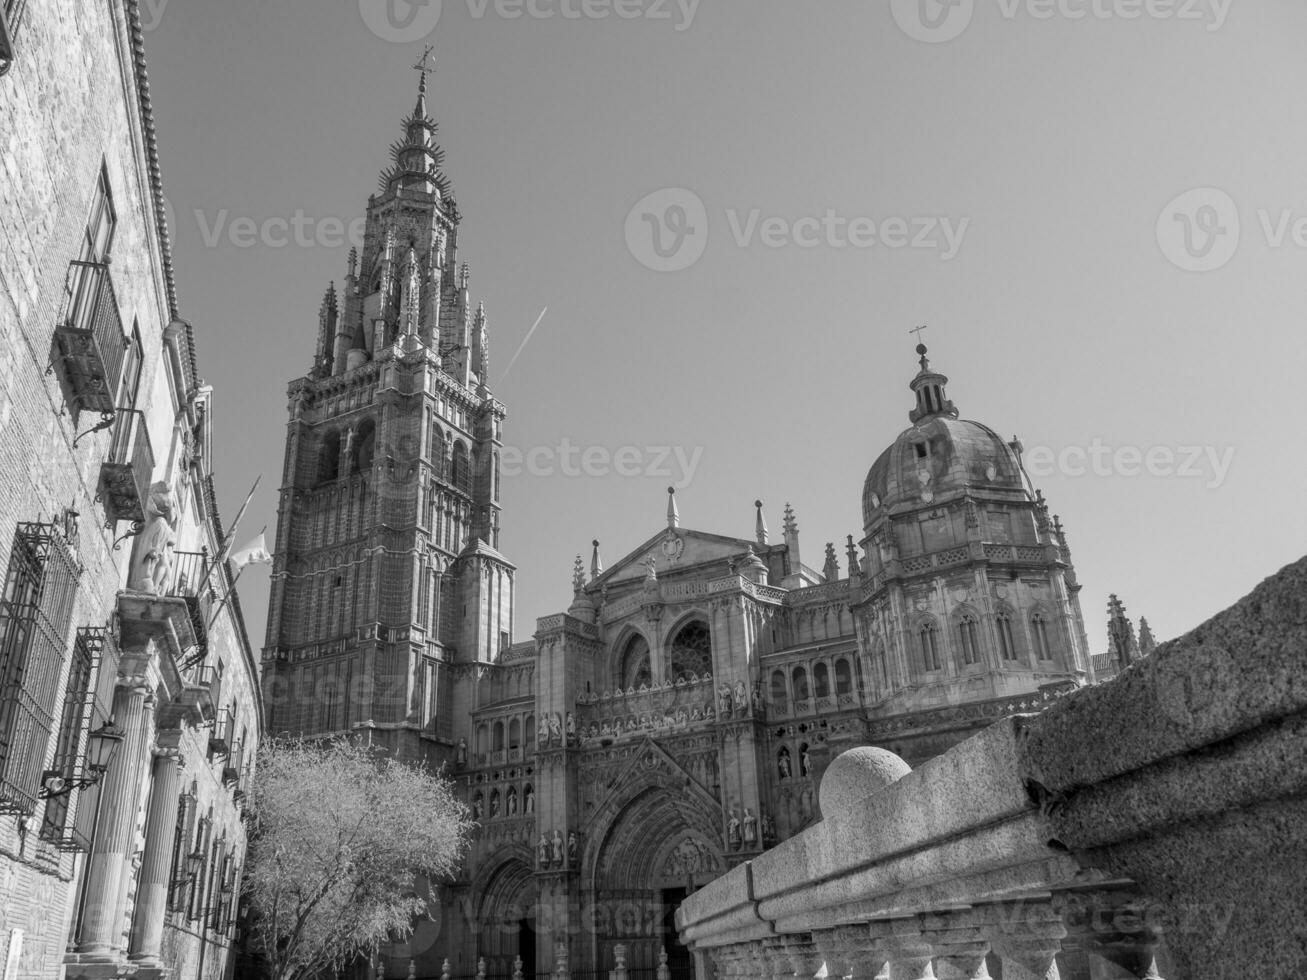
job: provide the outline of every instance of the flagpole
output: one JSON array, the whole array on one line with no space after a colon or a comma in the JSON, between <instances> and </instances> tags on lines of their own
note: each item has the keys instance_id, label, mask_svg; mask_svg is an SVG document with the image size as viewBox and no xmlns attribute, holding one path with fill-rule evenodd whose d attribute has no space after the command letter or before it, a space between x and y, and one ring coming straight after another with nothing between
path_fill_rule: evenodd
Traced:
<instances>
[{"instance_id":1,"label":"flagpole","mask_svg":"<svg viewBox=\"0 0 1307 980\"><path fill-rule=\"evenodd\" d=\"M214 612L206 627L206 632L212 629L223 609L227 603L231 595L234 594L236 584L248 563L240 567L232 578L231 585L227 590ZM261 538L266 532L267 525L265 525L258 534ZM225 556L222 563L225 565L228 560Z\"/></svg>"},{"instance_id":2,"label":"flagpole","mask_svg":"<svg viewBox=\"0 0 1307 980\"><path fill-rule=\"evenodd\" d=\"M222 544L221 561L225 562L229 556L231 546L238 526L262 478L261 472L256 478L244 502L240 508Z\"/></svg>"}]
</instances>

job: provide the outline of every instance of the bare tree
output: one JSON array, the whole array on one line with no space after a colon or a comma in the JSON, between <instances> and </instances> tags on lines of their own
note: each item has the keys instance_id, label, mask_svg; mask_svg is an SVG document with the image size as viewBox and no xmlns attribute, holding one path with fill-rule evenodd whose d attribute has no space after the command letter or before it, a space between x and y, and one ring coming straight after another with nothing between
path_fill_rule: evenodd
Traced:
<instances>
[{"instance_id":1,"label":"bare tree","mask_svg":"<svg viewBox=\"0 0 1307 980\"><path fill-rule=\"evenodd\" d=\"M425 901L417 896L419 876L434 882L453 874L467 845L470 827L465 808L455 799L449 783L426 770L401 763L353 740L273 742L261 750L250 800L252 818L250 855L244 888L252 909L250 932L252 951L262 957L273 980L301 980L344 965L392 936L409 934L415 916L426 910Z\"/></svg>"}]
</instances>

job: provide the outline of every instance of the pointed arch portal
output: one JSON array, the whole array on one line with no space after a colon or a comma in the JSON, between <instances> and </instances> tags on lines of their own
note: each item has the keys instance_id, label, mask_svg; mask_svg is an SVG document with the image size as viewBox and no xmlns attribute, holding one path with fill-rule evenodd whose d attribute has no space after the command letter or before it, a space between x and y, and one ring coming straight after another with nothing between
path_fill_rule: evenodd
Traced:
<instances>
[{"instance_id":1,"label":"pointed arch portal","mask_svg":"<svg viewBox=\"0 0 1307 980\"><path fill-rule=\"evenodd\" d=\"M622 796L624 803L604 806L594 826L585 871L592 888L595 962L601 977L615 966L614 948L619 942L627 946L627 966L633 975L654 975L662 947L667 949L673 980L695 976L689 952L681 945L674 924L674 912L685 897L726 871L717 824L717 807L700 787L664 769L649 774Z\"/></svg>"},{"instance_id":2,"label":"pointed arch portal","mask_svg":"<svg viewBox=\"0 0 1307 980\"><path fill-rule=\"evenodd\" d=\"M476 909L477 956L486 958L487 975L507 977L512 974L515 957L522 958L524 977L535 977L537 967L536 910L538 906L536 882L527 855L515 855L499 863L487 878L483 886L473 889L479 898Z\"/></svg>"}]
</instances>

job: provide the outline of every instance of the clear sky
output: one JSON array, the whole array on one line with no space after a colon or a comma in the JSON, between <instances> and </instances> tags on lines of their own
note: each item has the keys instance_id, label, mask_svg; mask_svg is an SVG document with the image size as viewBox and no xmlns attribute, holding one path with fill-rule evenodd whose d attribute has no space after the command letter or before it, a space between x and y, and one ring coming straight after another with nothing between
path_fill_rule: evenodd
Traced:
<instances>
[{"instance_id":1,"label":"clear sky","mask_svg":"<svg viewBox=\"0 0 1307 980\"><path fill-rule=\"evenodd\" d=\"M459 248L489 315L495 381L544 309L533 338L495 389L510 411L504 439L533 461L505 483L501 551L518 564L516 641L529 638L536 618L569 605L571 562L597 537L610 564L662 526L667 484L676 482L683 527L751 537L754 498L762 498L776 540L787 500L798 513L804 562L820 568L825 542L861 536L861 487L871 461L907 426L917 324L961 414L1021 438L1045 495L1068 529L1093 648L1105 649L1105 598L1114 591L1164 639L1195 626L1307 549L1305 408L1294 392L1307 366L1307 58L1307 3L1289 0L703 0L454 0L413 8L404 0L142 0L166 192L171 202L181 313L196 325L202 375L217 388L215 464L223 516L230 521L257 473L264 477L237 538L274 526L286 420L286 383L310 368L322 291L346 272L340 228L361 216L415 95L414 61L435 44L430 102L463 218ZM268 571L256 566L241 581L253 642L262 645Z\"/></svg>"}]
</instances>

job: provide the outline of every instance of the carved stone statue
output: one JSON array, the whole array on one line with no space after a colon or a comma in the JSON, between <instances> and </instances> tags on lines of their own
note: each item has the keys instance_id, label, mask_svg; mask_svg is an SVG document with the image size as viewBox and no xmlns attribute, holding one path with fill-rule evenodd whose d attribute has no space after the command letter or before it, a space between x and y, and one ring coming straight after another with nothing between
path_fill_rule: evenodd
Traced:
<instances>
[{"instance_id":1,"label":"carved stone statue","mask_svg":"<svg viewBox=\"0 0 1307 980\"><path fill-rule=\"evenodd\" d=\"M569 741L574 740L577 733L575 718L573 712L568 711L566 715L565 728Z\"/></svg>"},{"instance_id":2,"label":"carved stone statue","mask_svg":"<svg viewBox=\"0 0 1307 980\"><path fill-rule=\"evenodd\" d=\"M812 762L808 750L805 746L801 752L800 758L801 774L805 776L811 775L812 771Z\"/></svg>"},{"instance_id":3,"label":"carved stone statue","mask_svg":"<svg viewBox=\"0 0 1307 980\"><path fill-rule=\"evenodd\" d=\"M737 680L734 691L735 707L737 714L743 714L747 713L749 703L748 698L747 690L743 680Z\"/></svg>"},{"instance_id":4,"label":"carved stone statue","mask_svg":"<svg viewBox=\"0 0 1307 980\"><path fill-rule=\"evenodd\" d=\"M564 860L564 840L560 831L556 829L554 829L551 845L552 859L554 865L559 867L563 866Z\"/></svg>"},{"instance_id":5,"label":"carved stone statue","mask_svg":"<svg viewBox=\"0 0 1307 980\"><path fill-rule=\"evenodd\" d=\"M542 831L537 847L539 863L542 868L548 868L550 863L551 851L550 843L546 833Z\"/></svg>"},{"instance_id":6,"label":"carved stone statue","mask_svg":"<svg viewBox=\"0 0 1307 980\"><path fill-rule=\"evenodd\" d=\"M728 843L732 849L736 849L740 846L741 840L741 822L736 812L733 808L728 812L727 831Z\"/></svg>"},{"instance_id":7,"label":"carved stone statue","mask_svg":"<svg viewBox=\"0 0 1307 980\"><path fill-rule=\"evenodd\" d=\"M754 684L752 692L752 704L754 715L761 715L762 711L762 697L760 684Z\"/></svg>"},{"instance_id":8,"label":"carved stone statue","mask_svg":"<svg viewBox=\"0 0 1307 980\"><path fill-rule=\"evenodd\" d=\"M129 584L132 590L159 595L165 593L172 563L169 551L174 547L177 516L171 489L165 481L159 481L151 486L146 507L146 527L137 544Z\"/></svg>"},{"instance_id":9,"label":"carved stone statue","mask_svg":"<svg viewBox=\"0 0 1307 980\"><path fill-rule=\"evenodd\" d=\"M509 788L507 795L507 815L514 818L518 813L518 796L515 788Z\"/></svg>"},{"instance_id":10,"label":"carved stone statue","mask_svg":"<svg viewBox=\"0 0 1307 980\"><path fill-rule=\"evenodd\" d=\"M765 843L770 843L776 839L776 832L774 823L768 810L764 809L762 812L761 821L762 836Z\"/></svg>"},{"instance_id":11,"label":"carved stone statue","mask_svg":"<svg viewBox=\"0 0 1307 980\"><path fill-rule=\"evenodd\" d=\"M491 819L499 818L500 812L500 802L498 793L491 793L490 802L490 811L489 815Z\"/></svg>"},{"instance_id":12,"label":"carved stone statue","mask_svg":"<svg viewBox=\"0 0 1307 980\"><path fill-rule=\"evenodd\" d=\"M542 717L539 723L537 731L538 742L541 747L547 746L549 741L549 728L547 715Z\"/></svg>"},{"instance_id":13,"label":"carved stone statue","mask_svg":"<svg viewBox=\"0 0 1307 980\"><path fill-rule=\"evenodd\" d=\"M528 815L534 814L535 808L535 797L533 789L528 786L524 792L524 813Z\"/></svg>"},{"instance_id":14,"label":"carved stone statue","mask_svg":"<svg viewBox=\"0 0 1307 980\"><path fill-rule=\"evenodd\" d=\"M723 683L718 687L719 714L726 718L731 714L732 706L732 693L728 684Z\"/></svg>"},{"instance_id":15,"label":"carved stone statue","mask_svg":"<svg viewBox=\"0 0 1307 980\"><path fill-rule=\"evenodd\" d=\"M751 846L757 844L757 819L749 808L745 808L743 818L743 840L745 844Z\"/></svg>"},{"instance_id":16,"label":"carved stone statue","mask_svg":"<svg viewBox=\"0 0 1307 980\"><path fill-rule=\"evenodd\" d=\"M577 867L579 856L579 840L576 832L573 831L568 833L567 844L567 859L569 867Z\"/></svg>"},{"instance_id":17,"label":"carved stone statue","mask_svg":"<svg viewBox=\"0 0 1307 980\"><path fill-rule=\"evenodd\" d=\"M460 738L456 750L456 760L458 765L466 765L468 758L468 745L465 738Z\"/></svg>"},{"instance_id":18,"label":"carved stone statue","mask_svg":"<svg viewBox=\"0 0 1307 980\"><path fill-rule=\"evenodd\" d=\"M479 793L473 800L472 813L473 819L479 821L483 815L483 800Z\"/></svg>"},{"instance_id":19,"label":"carved stone statue","mask_svg":"<svg viewBox=\"0 0 1307 980\"><path fill-rule=\"evenodd\" d=\"M785 780L790 778L792 774L791 763L788 748L782 747L778 757L778 771L781 780Z\"/></svg>"},{"instance_id":20,"label":"carved stone statue","mask_svg":"<svg viewBox=\"0 0 1307 980\"><path fill-rule=\"evenodd\" d=\"M561 718L557 712L548 716L548 720L549 732L551 741L562 744L562 722Z\"/></svg>"}]
</instances>

